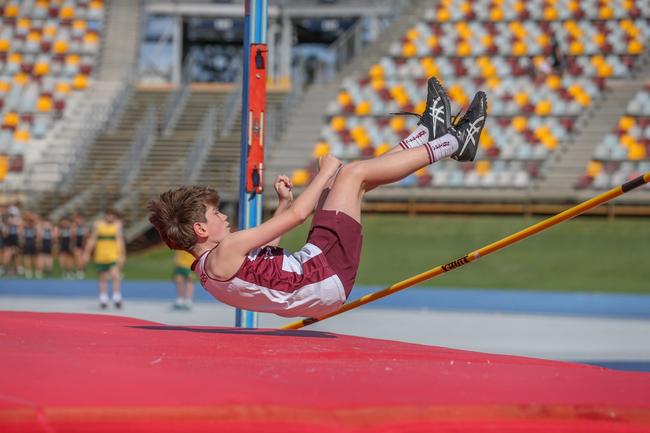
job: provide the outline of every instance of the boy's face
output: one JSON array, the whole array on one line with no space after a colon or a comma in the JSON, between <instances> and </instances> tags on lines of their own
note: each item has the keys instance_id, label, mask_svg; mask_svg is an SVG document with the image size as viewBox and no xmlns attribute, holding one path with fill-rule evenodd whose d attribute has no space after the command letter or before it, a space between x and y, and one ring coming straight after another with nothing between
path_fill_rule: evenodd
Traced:
<instances>
[{"instance_id":1,"label":"boy's face","mask_svg":"<svg viewBox=\"0 0 650 433\"><path fill-rule=\"evenodd\" d=\"M220 212L218 208L211 205L206 205L206 213L208 236L210 240L221 241L230 231L230 225L227 220L228 216Z\"/></svg>"}]
</instances>

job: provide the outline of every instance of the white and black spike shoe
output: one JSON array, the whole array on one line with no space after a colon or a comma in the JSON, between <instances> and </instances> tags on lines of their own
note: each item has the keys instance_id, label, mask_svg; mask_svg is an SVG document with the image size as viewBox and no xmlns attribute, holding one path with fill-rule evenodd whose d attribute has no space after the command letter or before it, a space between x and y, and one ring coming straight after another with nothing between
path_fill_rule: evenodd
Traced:
<instances>
[{"instance_id":1,"label":"white and black spike shoe","mask_svg":"<svg viewBox=\"0 0 650 433\"><path fill-rule=\"evenodd\" d=\"M443 87L435 77L430 77L427 83L427 93L426 106L424 112L420 117L419 123L426 127L429 133L429 142L446 134L452 125L451 120L451 116L450 103L446 93Z\"/></svg>"},{"instance_id":2,"label":"white and black spike shoe","mask_svg":"<svg viewBox=\"0 0 650 433\"><path fill-rule=\"evenodd\" d=\"M427 94L425 110L421 115L416 113L406 112L390 113L396 115L413 115L420 119L417 125L422 125L428 129L428 142L447 134L452 125L451 116L450 103L446 93L443 87L435 77L430 77L427 82Z\"/></svg>"},{"instance_id":3,"label":"white and black spike shoe","mask_svg":"<svg viewBox=\"0 0 650 433\"><path fill-rule=\"evenodd\" d=\"M450 132L458 139L459 149L450 157L459 161L473 161L478 150L480 135L485 123L487 116L487 96L483 91L479 91L475 95L467 110L461 119L452 127Z\"/></svg>"}]
</instances>

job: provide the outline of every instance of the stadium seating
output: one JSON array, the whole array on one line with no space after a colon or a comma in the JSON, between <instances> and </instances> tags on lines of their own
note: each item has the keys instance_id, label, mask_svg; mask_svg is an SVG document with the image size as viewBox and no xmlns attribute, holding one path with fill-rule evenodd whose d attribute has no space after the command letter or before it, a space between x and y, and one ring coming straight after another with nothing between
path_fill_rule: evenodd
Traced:
<instances>
[{"instance_id":1,"label":"stadium seating","mask_svg":"<svg viewBox=\"0 0 650 433\"><path fill-rule=\"evenodd\" d=\"M604 137L602 141L595 147L592 159L588 164L583 175L576 186L579 188L608 189L621 184L638 176L650 170L650 82L648 82L643 89L639 92L629 101L625 115L620 118L615 129Z\"/></svg>"},{"instance_id":2,"label":"stadium seating","mask_svg":"<svg viewBox=\"0 0 650 433\"><path fill-rule=\"evenodd\" d=\"M11 161L10 171L22 170L22 156L30 140L43 138L56 120L61 117L66 105L67 96L73 91L83 91L88 85L88 81L96 64L99 50L99 40L103 23L104 6L102 0L9 0L0 5L0 155L7 155Z\"/></svg>"},{"instance_id":3,"label":"stadium seating","mask_svg":"<svg viewBox=\"0 0 650 433\"><path fill-rule=\"evenodd\" d=\"M343 160L379 155L400 141L416 126L417 118L391 117L390 113L402 111L421 113L424 109L427 77L437 76L447 88L454 113L467 106L476 90L483 89L488 93L490 116L483 132L478 159L473 163L459 164L454 161L437 163L400 182L398 186L427 186L483 188L528 188L540 175L545 163L559 145L570 138L578 117L600 97L608 79L629 77L639 55L643 53L650 38L650 3L638 0L579 1L511 0L445 0L424 11L422 19L389 47L388 53L369 69L365 76L345 79L335 99L328 104L328 118L314 151L314 158L330 151ZM295 182L306 182L313 173L314 164L293 174ZM650 102L644 99L632 103L650 108Z\"/></svg>"}]
</instances>

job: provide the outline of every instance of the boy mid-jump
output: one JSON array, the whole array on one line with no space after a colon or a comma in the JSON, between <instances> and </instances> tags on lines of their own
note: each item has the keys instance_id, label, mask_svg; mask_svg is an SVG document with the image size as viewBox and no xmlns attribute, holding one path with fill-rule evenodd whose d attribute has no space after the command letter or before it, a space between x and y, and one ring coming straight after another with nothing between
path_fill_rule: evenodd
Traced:
<instances>
[{"instance_id":1,"label":"boy mid-jump","mask_svg":"<svg viewBox=\"0 0 650 433\"><path fill-rule=\"evenodd\" d=\"M186 250L197 258L192 267L199 276L202 286L217 299L234 307L288 317L320 317L336 310L345 302L353 286L359 265L362 240L360 218L363 193L378 186L395 182L428 165L447 157L462 161L473 161L477 150L480 134L486 119L487 102L485 93L477 92L465 114L456 124L452 126L449 101L440 83L434 78L429 78L425 112L421 116L416 130L387 153L371 159L344 164L329 154L320 159L320 171L297 199L293 200L291 181L285 176L278 176L274 185L280 203L272 218L256 227L232 232L226 216L219 211L219 195L214 189L199 186L183 187L165 192L149 203L150 219L169 248ZM306 244L298 251L292 253L278 247L281 236L305 221L316 208Z\"/></svg>"}]
</instances>

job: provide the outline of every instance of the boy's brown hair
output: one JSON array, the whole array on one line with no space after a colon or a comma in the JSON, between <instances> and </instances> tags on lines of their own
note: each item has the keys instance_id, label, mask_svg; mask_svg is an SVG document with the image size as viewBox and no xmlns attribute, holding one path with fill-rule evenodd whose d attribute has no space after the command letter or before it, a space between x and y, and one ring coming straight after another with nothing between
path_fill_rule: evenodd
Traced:
<instances>
[{"instance_id":1,"label":"boy's brown hair","mask_svg":"<svg viewBox=\"0 0 650 433\"><path fill-rule=\"evenodd\" d=\"M159 233L161 238L169 248L191 251L196 244L196 237L193 227L194 222L208 222L205 216L208 205L219 207L219 195L213 188L202 186L185 186L173 190L169 190L161 194L157 200L151 200L146 207L151 213L149 220Z\"/></svg>"}]
</instances>

